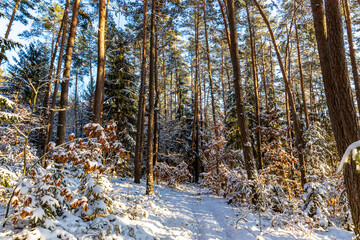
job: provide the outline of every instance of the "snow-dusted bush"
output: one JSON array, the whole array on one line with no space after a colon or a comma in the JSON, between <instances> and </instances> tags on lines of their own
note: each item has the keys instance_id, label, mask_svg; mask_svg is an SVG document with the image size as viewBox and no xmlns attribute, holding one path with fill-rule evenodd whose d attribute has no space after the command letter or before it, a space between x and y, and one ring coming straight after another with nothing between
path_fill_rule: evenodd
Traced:
<instances>
[{"instance_id":1,"label":"snow-dusted bush","mask_svg":"<svg viewBox=\"0 0 360 240\"><path fill-rule=\"evenodd\" d=\"M71 206L76 209L83 218L87 220L91 220L97 217L107 215L112 212L112 199L108 196L112 189L111 184L103 173L108 170L108 165L121 159L127 159L130 155L122 148L122 144L116 139L116 122L110 121L104 128L99 125L94 123L85 125L83 129L87 137L86 142L82 139L75 140L73 134L67 138L71 142L63 147L56 147L51 143L49 149L55 151L52 155L52 160L57 163L69 168L73 168L75 175L80 179L81 184L78 190L78 196L72 201ZM67 164L69 161L71 164Z\"/></svg>"},{"instance_id":2,"label":"snow-dusted bush","mask_svg":"<svg viewBox=\"0 0 360 240\"><path fill-rule=\"evenodd\" d=\"M0 167L0 186L7 187L11 187L15 184L17 179L17 175L13 172L8 169L4 168L5 167Z\"/></svg>"},{"instance_id":3,"label":"snow-dusted bush","mask_svg":"<svg viewBox=\"0 0 360 240\"><path fill-rule=\"evenodd\" d=\"M92 220L100 216L104 216L109 214L113 212L112 205L112 199L108 196L112 191L112 185L106 177L100 174L87 173L82 179L83 184L81 184L79 190L82 197L77 199L74 199L72 203L72 207L81 207L80 211L82 216L86 220Z\"/></svg>"},{"instance_id":4,"label":"snow-dusted bush","mask_svg":"<svg viewBox=\"0 0 360 240\"><path fill-rule=\"evenodd\" d=\"M187 181L189 181L191 177L191 175L188 169L188 165L184 162L181 162L178 166L174 167L175 166L169 166L167 163L163 162L158 162L154 169L154 173L156 177L159 180L165 182L170 186L172 187L176 187L179 183Z\"/></svg>"},{"instance_id":5,"label":"snow-dusted bush","mask_svg":"<svg viewBox=\"0 0 360 240\"><path fill-rule=\"evenodd\" d=\"M84 127L87 136L86 141L82 139L75 140L73 133L68 137L69 142L64 145L56 147L52 142L48 148L52 153L50 158L47 160L49 167L46 169L36 166L28 172L25 176L21 177L17 184L10 202L10 213L7 217L16 227L30 225L36 227L40 226L49 229L54 229L57 224L57 217L62 216L65 211L69 212L73 210L86 221L93 220L98 217L109 215L112 211L112 199L108 196L112 190L111 184L104 173L107 169L105 163L117 158L127 158L128 155L122 147L121 143L117 141L115 133L116 126L115 122L111 122L103 128L98 124L89 124ZM77 178L80 183L74 192L69 189L71 178Z\"/></svg>"},{"instance_id":6,"label":"snow-dusted bush","mask_svg":"<svg viewBox=\"0 0 360 240\"><path fill-rule=\"evenodd\" d=\"M324 188L323 184L319 183L310 182L305 185L304 189L304 193L302 196L305 202L302 209L306 215L314 219L316 225L326 228L334 224L329 220L330 214L327 207L326 201L328 198L328 189Z\"/></svg>"},{"instance_id":7,"label":"snow-dusted bush","mask_svg":"<svg viewBox=\"0 0 360 240\"><path fill-rule=\"evenodd\" d=\"M8 98L4 96L0 95L0 109L4 109L5 110L0 110L0 122L11 123L15 121L21 120L21 116L19 114L9 111L12 110L16 105L13 101Z\"/></svg>"},{"instance_id":8,"label":"snow-dusted bush","mask_svg":"<svg viewBox=\"0 0 360 240\"><path fill-rule=\"evenodd\" d=\"M29 176L25 176L20 179L14 191L14 193L11 199L11 205L13 209L12 213L9 216L12 222L18 226L25 226L29 223L32 227L39 226L52 230L55 228L55 217L61 214L66 204L63 204L71 199L71 191L66 187L62 186L60 179L56 180L52 178L52 174L48 173L39 175L35 170L31 170Z\"/></svg>"}]
</instances>

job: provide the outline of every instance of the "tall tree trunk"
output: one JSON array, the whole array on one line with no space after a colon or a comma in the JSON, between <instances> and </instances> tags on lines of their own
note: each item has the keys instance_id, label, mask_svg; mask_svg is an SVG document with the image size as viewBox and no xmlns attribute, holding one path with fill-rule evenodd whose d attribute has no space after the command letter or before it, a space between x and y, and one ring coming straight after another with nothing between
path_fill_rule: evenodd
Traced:
<instances>
[{"instance_id":1,"label":"tall tree trunk","mask_svg":"<svg viewBox=\"0 0 360 240\"><path fill-rule=\"evenodd\" d=\"M93 117L93 122L101 124L102 123L103 105L104 96L105 74L105 66L106 62L105 55L106 55L105 51L106 23L106 7L105 0L99 0L99 20L98 43L98 61L97 78L95 90Z\"/></svg>"},{"instance_id":2,"label":"tall tree trunk","mask_svg":"<svg viewBox=\"0 0 360 240\"><path fill-rule=\"evenodd\" d=\"M250 17L249 8L247 2L246 3L246 7L248 26L249 33L250 39L251 57L252 61L252 72L254 84L255 106L255 112L257 124L257 128L261 126L260 114L260 110L259 89L259 85L257 69L256 49L255 48L255 40L253 35L254 31L252 27L252 25ZM257 154L258 160L257 164L259 170L263 168L263 163L261 155L261 134L260 129L258 129L256 134L257 142Z\"/></svg>"},{"instance_id":3,"label":"tall tree trunk","mask_svg":"<svg viewBox=\"0 0 360 240\"><path fill-rule=\"evenodd\" d=\"M155 99L154 120L154 151L153 164L154 168L157 164L158 160L159 138L159 119L160 113L159 115L160 109L159 105L160 95L159 89L158 68L158 45L159 47L158 36L157 28L158 22L158 18L156 19L155 32L155 44L156 42L155 51L155 67L154 71L155 71L154 75L155 87Z\"/></svg>"},{"instance_id":4,"label":"tall tree trunk","mask_svg":"<svg viewBox=\"0 0 360 240\"><path fill-rule=\"evenodd\" d=\"M199 78L200 72L199 67L199 14L197 10L197 7L194 8L195 20L195 71L194 86L195 92L194 115L192 133L192 151L194 148L194 144L195 146L195 150L194 152L195 156L193 164L194 172L194 181L198 183L200 175L200 170L201 162L200 164L199 145L199 131L200 133L199 126Z\"/></svg>"},{"instance_id":5,"label":"tall tree trunk","mask_svg":"<svg viewBox=\"0 0 360 240\"><path fill-rule=\"evenodd\" d=\"M339 0L327 0L325 4L326 6L326 22L325 19L324 5L322 0L311 0L311 4L314 22L316 36L326 96L332 127L337 145L338 155L341 157L349 145L359 139L359 132L355 108L352 96L349 78L348 76L343 35L343 28L342 24ZM345 164L344 173L344 178L351 211L356 239L360 239L360 174L357 170L355 161L351 160Z\"/></svg>"},{"instance_id":6,"label":"tall tree trunk","mask_svg":"<svg viewBox=\"0 0 360 240\"><path fill-rule=\"evenodd\" d=\"M61 24L58 34L54 49L51 58L50 68L49 77L49 81L48 86L45 91L43 105L43 113L48 116L49 100L51 96L51 86L52 82L53 74L55 59L57 54L57 50L59 45L62 34L63 29L65 24L65 15L67 15L69 13L67 12L69 7L70 1L67 1L64 13Z\"/></svg>"},{"instance_id":7,"label":"tall tree trunk","mask_svg":"<svg viewBox=\"0 0 360 240\"><path fill-rule=\"evenodd\" d=\"M75 41L76 30L78 19L78 14L79 10L80 0L74 0L72 21L70 31L66 53L65 63L65 67L63 76L64 80L61 85L61 92L60 105L58 125L57 132L57 146L65 142L66 126L66 118L68 98L69 82L71 67L71 63L74 43Z\"/></svg>"},{"instance_id":8,"label":"tall tree trunk","mask_svg":"<svg viewBox=\"0 0 360 240\"><path fill-rule=\"evenodd\" d=\"M173 118L173 71L171 67L170 68L170 120L174 119ZM173 62L171 57L171 64L173 67Z\"/></svg>"},{"instance_id":9,"label":"tall tree trunk","mask_svg":"<svg viewBox=\"0 0 360 240\"><path fill-rule=\"evenodd\" d=\"M57 49L60 43L60 39L61 39L61 43L63 43L62 38L62 37L66 31L68 17L68 13L70 4L70 0L67 0L65 6L64 13L62 19L60 28L58 34L55 46L55 48L52 54L50 66L50 71L49 75L50 79L48 87L46 88L45 95L43 103L43 112L45 119L46 117L45 139L43 139L43 133L40 134L41 143L43 144L42 149L43 149L43 153L42 154L46 153L47 149L47 146L49 142L48 138L50 133L49 134L50 128L52 131L52 120L51 123L51 129L50 126L51 111L49 108L49 100L51 96L51 87L53 76L54 65L57 51ZM45 168L45 158L43 158L42 164ZM59 59L62 54L62 52L61 51L59 54ZM60 48L60 50L63 50L63 45ZM56 80L55 82L54 86L55 84L56 86Z\"/></svg>"},{"instance_id":10,"label":"tall tree trunk","mask_svg":"<svg viewBox=\"0 0 360 240\"><path fill-rule=\"evenodd\" d=\"M222 96L224 108L224 117L226 118L227 113L226 112L226 104L225 93L226 91L224 79L224 51L222 47L221 58L222 59L221 66L221 76L222 92Z\"/></svg>"},{"instance_id":11,"label":"tall tree trunk","mask_svg":"<svg viewBox=\"0 0 360 240\"><path fill-rule=\"evenodd\" d=\"M266 72L265 62L264 51L264 47L265 43L262 43L261 46L261 58L262 64L261 62L262 68L262 79L264 87L264 92L265 100L266 110L269 110L268 92L268 86Z\"/></svg>"},{"instance_id":12,"label":"tall tree trunk","mask_svg":"<svg viewBox=\"0 0 360 240\"><path fill-rule=\"evenodd\" d=\"M308 113L308 110L307 106L305 93L304 80L302 64L301 53L300 48L300 44L297 26L297 22L296 15L294 20L295 26L295 32L297 48L298 61L300 77L301 89L303 105L305 118L306 127L309 128L310 124Z\"/></svg>"},{"instance_id":13,"label":"tall tree trunk","mask_svg":"<svg viewBox=\"0 0 360 240\"><path fill-rule=\"evenodd\" d=\"M210 51L209 43L208 38L207 24L206 9L206 0L204 0L203 13L204 11L204 31L205 29L204 35L205 33L206 46L207 64L209 77L210 87L211 98L212 112L213 122L215 129L216 135L218 132L218 130L216 126L217 125L216 116L216 111L215 102L214 91L211 66Z\"/></svg>"},{"instance_id":14,"label":"tall tree trunk","mask_svg":"<svg viewBox=\"0 0 360 240\"><path fill-rule=\"evenodd\" d=\"M74 124L75 128L75 138L79 137L78 136L78 132L77 129L78 131L77 115L77 99L78 83L78 69L76 69L75 86L75 91L74 95L75 93L74 102L74 116L75 120Z\"/></svg>"},{"instance_id":15,"label":"tall tree trunk","mask_svg":"<svg viewBox=\"0 0 360 240\"><path fill-rule=\"evenodd\" d=\"M140 183L142 166L142 152L144 132L145 105L145 101L146 79L146 40L147 32L146 34L147 24L147 18L148 0L144 0L143 15L143 38L141 58L142 61L141 66L141 82L140 89L138 106L137 127L136 139L135 154L135 159L134 166L135 164L134 181L136 183Z\"/></svg>"},{"instance_id":16,"label":"tall tree trunk","mask_svg":"<svg viewBox=\"0 0 360 240\"><path fill-rule=\"evenodd\" d=\"M93 80L92 63L92 56L91 39L91 32L89 27L89 44L88 48L89 54L89 68L90 86L90 106L92 110L94 106L94 85Z\"/></svg>"},{"instance_id":17,"label":"tall tree trunk","mask_svg":"<svg viewBox=\"0 0 360 240\"><path fill-rule=\"evenodd\" d=\"M47 151L48 143L52 140L53 132L53 124L55 112L56 103L58 91L59 84L60 82L61 68L65 43L67 31L68 15L70 3L70 0L67 0L63 18L64 22L64 25L62 34L61 38L60 49L57 66L57 70L55 76L55 81L51 104L50 109L50 113L48 122L47 127L47 132L45 141L44 146L44 150L45 154Z\"/></svg>"},{"instance_id":18,"label":"tall tree trunk","mask_svg":"<svg viewBox=\"0 0 360 240\"><path fill-rule=\"evenodd\" d=\"M315 103L314 98L313 83L313 76L312 65L310 65L309 68L309 83L310 87L309 92L310 90L310 106L314 106Z\"/></svg>"},{"instance_id":19,"label":"tall tree trunk","mask_svg":"<svg viewBox=\"0 0 360 240\"><path fill-rule=\"evenodd\" d=\"M234 4L234 0L227 0L229 29L230 29L231 46L230 53L232 62L234 78L235 97L236 101L237 115L241 132L241 142L243 150L244 155L247 174L248 178L251 179L257 178L257 172L256 165L253 154L252 149L248 125L248 121L243 97L243 92L241 80L240 60L239 56L238 45L237 31L236 26Z\"/></svg>"},{"instance_id":20,"label":"tall tree trunk","mask_svg":"<svg viewBox=\"0 0 360 240\"><path fill-rule=\"evenodd\" d=\"M226 16L223 5L222 4L222 0L218 0L218 1L222 15L223 20L225 28L225 32L226 38L228 44L229 50L231 47L231 42L229 30L228 23L226 17ZM224 0L226 1L228 0Z\"/></svg>"},{"instance_id":21,"label":"tall tree trunk","mask_svg":"<svg viewBox=\"0 0 360 240\"><path fill-rule=\"evenodd\" d=\"M165 49L164 38L162 42L163 48L162 54L163 68L163 90L164 108L164 112L165 122L167 122L167 117L168 119L167 113L168 115L167 102L167 85L166 64L165 53Z\"/></svg>"},{"instance_id":22,"label":"tall tree trunk","mask_svg":"<svg viewBox=\"0 0 360 240\"><path fill-rule=\"evenodd\" d=\"M356 54L354 48L353 40L352 27L350 11L350 8L348 0L343 0L343 6L345 18L347 32L349 49L350 53L350 57L352 70L353 79L355 87L357 103L359 112L360 112L360 81L359 76L356 59Z\"/></svg>"},{"instance_id":23,"label":"tall tree trunk","mask_svg":"<svg viewBox=\"0 0 360 240\"><path fill-rule=\"evenodd\" d=\"M289 104L293 120L294 127L296 139L296 146L298 151L298 155L300 167L301 179L301 184L303 188L307 180L306 179L305 175L306 171L305 166L305 162L303 150L303 137L301 128L299 120L297 114L293 95L291 89L290 84L286 75L286 73L281 57L280 52L277 45L275 37L270 24L268 20L261 7L256 0L254 2L260 13L263 19L266 24L270 34L278 60L279 64L285 84L286 92L287 90L289 100Z\"/></svg>"},{"instance_id":24,"label":"tall tree trunk","mask_svg":"<svg viewBox=\"0 0 360 240\"><path fill-rule=\"evenodd\" d=\"M149 100L148 98L149 106L149 115L147 137L147 145L148 143L147 153L148 157L147 162L147 174L146 191L146 195L153 195L154 192L153 187L153 142L154 120L154 84L156 67L155 63L155 50L156 46L155 37L155 13L156 15L155 6L156 0L152 0L151 26L150 49L150 57L149 55L150 61L149 68L150 72L149 77Z\"/></svg>"}]
</instances>

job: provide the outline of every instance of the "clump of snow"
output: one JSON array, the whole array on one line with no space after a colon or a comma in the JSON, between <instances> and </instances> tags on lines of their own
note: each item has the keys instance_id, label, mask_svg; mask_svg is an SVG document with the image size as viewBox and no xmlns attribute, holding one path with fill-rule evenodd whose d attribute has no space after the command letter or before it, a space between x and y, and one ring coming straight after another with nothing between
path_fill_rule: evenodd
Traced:
<instances>
[{"instance_id":1,"label":"clump of snow","mask_svg":"<svg viewBox=\"0 0 360 240\"><path fill-rule=\"evenodd\" d=\"M346 150L339 164L339 166L337 170L337 173L339 173L342 169L345 163L347 163L349 161L349 157L352 151L359 147L360 147L360 141L355 141L357 142L352 143Z\"/></svg>"}]
</instances>

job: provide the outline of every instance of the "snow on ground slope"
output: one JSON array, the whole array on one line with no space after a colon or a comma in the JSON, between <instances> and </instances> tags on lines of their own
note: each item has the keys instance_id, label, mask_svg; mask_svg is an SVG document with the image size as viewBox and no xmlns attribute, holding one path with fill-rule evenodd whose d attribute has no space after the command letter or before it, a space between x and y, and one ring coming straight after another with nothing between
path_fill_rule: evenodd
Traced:
<instances>
[{"instance_id":1,"label":"snow on ground slope","mask_svg":"<svg viewBox=\"0 0 360 240\"><path fill-rule=\"evenodd\" d=\"M89 222L83 222L79 217L69 214L58 219L58 224L56 230L52 232L42 228L37 228L31 231L24 230L16 235L10 228L0 229L0 239L14 239L20 236L28 236L24 239L137 239L141 240L152 239L193 239L198 240L213 239L248 240L257 239L276 240L299 239L330 240L339 239L343 240L352 239L353 234L339 228L329 228L327 232L311 231L308 227L288 224L291 220L291 216L281 215L275 215L269 212L261 215L261 231L259 224L259 216L250 212L247 207L234 207L227 204L225 199L213 195L206 189L200 189L198 185L192 184L184 184L175 189L162 185L155 185L155 196L145 196L145 184L135 184L130 180L113 180L114 214L106 217L101 217ZM271 223L279 223L284 227L273 228L269 227ZM114 226L118 226L119 231L114 231ZM101 232L95 226L101 226ZM4 209L0 209L1 216Z\"/></svg>"}]
</instances>

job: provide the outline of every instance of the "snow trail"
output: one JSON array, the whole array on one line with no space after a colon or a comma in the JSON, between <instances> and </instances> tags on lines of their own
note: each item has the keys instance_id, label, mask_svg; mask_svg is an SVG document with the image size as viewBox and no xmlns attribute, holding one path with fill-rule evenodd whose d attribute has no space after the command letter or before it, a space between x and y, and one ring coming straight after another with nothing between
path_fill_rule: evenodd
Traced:
<instances>
[{"instance_id":1,"label":"snow trail","mask_svg":"<svg viewBox=\"0 0 360 240\"><path fill-rule=\"evenodd\" d=\"M249 240L264 239L268 240L311 239L315 240L352 239L353 234L344 230L336 228L329 228L328 232L305 231L284 229L276 229L270 228L270 223L273 215L269 215L263 214L261 218L261 225L264 232L260 232L259 221L259 216L250 212L247 207L234 207L226 203L226 199L214 195L207 189L203 189L195 184L182 184L176 189L170 188L166 186L155 184L155 196L144 196L145 190L145 184L136 185L127 180L125 182L115 183L115 188L120 188L119 195L123 203L124 197L131 201L141 202L138 207L147 210L147 217L135 220L124 220L123 223L126 227L135 228L135 236L123 239L162 239L166 240L175 239L213 240L217 239L226 240ZM245 219L238 222L238 228L235 228L235 223L240 217L246 215ZM129 199L129 195L136 198Z\"/></svg>"}]
</instances>

